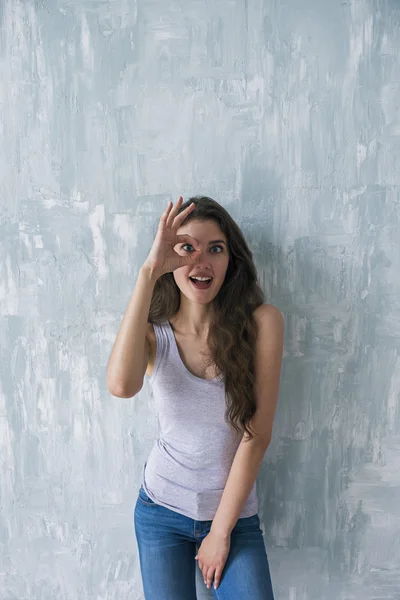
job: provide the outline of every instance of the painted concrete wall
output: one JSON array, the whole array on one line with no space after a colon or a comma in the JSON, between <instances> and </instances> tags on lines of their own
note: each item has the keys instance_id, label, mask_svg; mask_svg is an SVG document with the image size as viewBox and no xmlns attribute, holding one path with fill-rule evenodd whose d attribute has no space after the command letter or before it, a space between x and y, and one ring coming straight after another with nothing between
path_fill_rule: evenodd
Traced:
<instances>
[{"instance_id":1,"label":"painted concrete wall","mask_svg":"<svg viewBox=\"0 0 400 600\"><path fill-rule=\"evenodd\" d=\"M268 301L282 309L287 324L280 400L274 433L259 479L260 508L277 600L371 600L400 598L400 278L400 3L396 0L285 0L209 1L113 0L1 0L0 56L1 321L0 458L0 600L138 600L143 597L133 527L133 512L142 466L158 429L148 386L134 400L115 399L105 389L105 370L111 347L141 264L150 246L157 218L169 199L202 192L215 197L231 210L250 242Z\"/></svg>"}]
</instances>

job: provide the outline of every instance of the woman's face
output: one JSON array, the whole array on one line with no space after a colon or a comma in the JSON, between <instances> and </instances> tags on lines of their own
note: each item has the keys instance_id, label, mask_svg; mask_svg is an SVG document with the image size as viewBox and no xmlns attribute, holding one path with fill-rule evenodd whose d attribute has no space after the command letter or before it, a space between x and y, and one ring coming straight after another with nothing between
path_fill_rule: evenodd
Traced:
<instances>
[{"instance_id":1,"label":"woman's face","mask_svg":"<svg viewBox=\"0 0 400 600\"><path fill-rule=\"evenodd\" d=\"M218 293L224 281L229 261L229 253L227 239L217 223L213 220L202 221L194 219L177 229L178 235L185 234L189 235L197 241L200 247L198 252L188 243L180 243L176 248L180 255L193 254L193 264L178 268L173 273L175 281L181 291L188 299L197 303L210 303ZM211 279L211 281L202 282L195 279L197 277Z\"/></svg>"}]
</instances>

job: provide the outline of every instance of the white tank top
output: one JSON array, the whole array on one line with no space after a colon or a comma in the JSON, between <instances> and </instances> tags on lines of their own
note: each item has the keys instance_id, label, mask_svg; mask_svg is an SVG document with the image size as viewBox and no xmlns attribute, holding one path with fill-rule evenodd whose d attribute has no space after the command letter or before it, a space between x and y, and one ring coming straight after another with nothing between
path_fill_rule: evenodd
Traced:
<instances>
[{"instance_id":1,"label":"white tank top","mask_svg":"<svg viewBox=\"0 0 400 600\"><path fill-rule=\"evenodd\" d=\"M193 375L186 367L181 359L172 327L168 321L162 324L154 324L156 340L156 354L153 372L149 379L153 392L159 424L159 435L143 468L142 484L149 497L158 504L198 521L213 520L224 490L231 466L242 435L234 430L225 420L225 385L221 378L207 380ZM252 516L258 512L258 502L255 482L239 518Z\"/></svg>"}]
</instances>

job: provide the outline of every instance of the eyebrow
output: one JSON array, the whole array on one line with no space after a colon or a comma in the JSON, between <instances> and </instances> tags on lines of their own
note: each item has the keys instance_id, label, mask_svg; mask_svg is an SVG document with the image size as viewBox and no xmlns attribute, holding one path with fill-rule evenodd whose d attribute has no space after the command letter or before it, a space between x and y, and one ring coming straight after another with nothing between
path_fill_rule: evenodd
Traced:
<instances>
[{"instance_id":1,"label":"eyebrow","mask_svg":"<svg viewBox=\"0 0 400 600\"><path fill-rule=\"evenodd\" d=\"M208 243L211 244L222 243L226 245L225 241L223 240L213 240Z\"/></svg>"}]
</instances>

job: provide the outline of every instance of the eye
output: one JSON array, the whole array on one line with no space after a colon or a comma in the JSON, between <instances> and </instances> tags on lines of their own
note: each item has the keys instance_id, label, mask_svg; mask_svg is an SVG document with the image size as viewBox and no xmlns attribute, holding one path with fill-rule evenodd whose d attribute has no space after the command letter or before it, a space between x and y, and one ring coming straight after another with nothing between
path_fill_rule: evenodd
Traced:
<instances>
[{"instance_id":1,"label":"eye","mask_svg":"<svg viewBox=\"0 0 400 600\"><path fill-rule=\"evenodd\" d=\"M223 247L219 245L215 245L217 246L212 246L210 250L211 251L215 249L216 248L221 252L211 252L214 253L218 253L223 252Z\"/></svg>"},{"instance_id":2,"label":"eye","mask_svg":"<svg viewBox=\"0 0 400 600\"><path fill-rule=\"evenodd\" d=\"M186 249L184 248L189 247L193 250L193 246L192 245L187 243L188 244L184 244L182 247L182 249L186 251Z\"/></svg>"}]
</instances>

